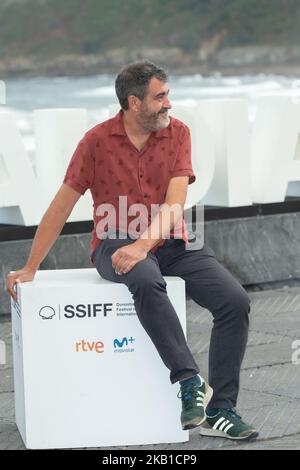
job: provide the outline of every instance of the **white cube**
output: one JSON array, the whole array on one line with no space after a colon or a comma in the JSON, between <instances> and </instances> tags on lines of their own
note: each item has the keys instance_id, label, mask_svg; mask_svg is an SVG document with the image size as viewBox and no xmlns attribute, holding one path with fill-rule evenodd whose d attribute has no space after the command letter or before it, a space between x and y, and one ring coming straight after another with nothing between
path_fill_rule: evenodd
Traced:
<instances>
[{"instance_id":1,"label":"white cube","mask_svg":"<svg viewBox=\"0 0 300 470\"><path fill-rule=\"evenodd\" d=\"M141 325L135 311L132 295L124 284L115 283L102 279L94 268L83 269L51 270L37 271L34 281L17 284L17 302L12 302L13 349L16 423L26 447L34 449L118 446L186 442L188 438L188 431L182 431L180 422L181 402L177 397L180 384L170 384L169 371L163 363L151 340ZM180 277L165 277L168 295L177 313L185 334L186 324L185 283Z\"/></svg>"}]
</instances>

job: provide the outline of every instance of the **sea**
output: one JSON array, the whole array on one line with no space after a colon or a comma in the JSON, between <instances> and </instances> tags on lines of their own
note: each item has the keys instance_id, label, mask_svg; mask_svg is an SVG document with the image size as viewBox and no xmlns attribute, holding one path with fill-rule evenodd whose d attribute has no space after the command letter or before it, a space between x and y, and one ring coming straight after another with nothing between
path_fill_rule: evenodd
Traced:
<instances>
[{"instance_id":1,"label":"sea","mask_svg":"<svg viewBox=\"0 0 300 470\"><path fill-rule=\"evenodd\" d=\"M115 75L104 74L94 76L80 77L44 77L7 79L1 83L2 97L0 96L0 109L8 109L14 114L16 122L23 139L25 148L33 158L35 147L33 120L33 111L38 109L53 108L85 108L88 112L88 129L107 119L109 115L108 107L112 104L118 105L114 85ZM170 76L168 81L170 88L170 100L173 105L180 104L188 105L205 99L248 98L249 121L254 122L257 106L257 98L262 95L271 94L285 94L293 97L296 101L300 102L300 77L289 77L281 75L267 75L263 74L235 76L223 76L218 73L208 76L203 76L199 74L191 75Z\"/></svg>"}]
</instances>

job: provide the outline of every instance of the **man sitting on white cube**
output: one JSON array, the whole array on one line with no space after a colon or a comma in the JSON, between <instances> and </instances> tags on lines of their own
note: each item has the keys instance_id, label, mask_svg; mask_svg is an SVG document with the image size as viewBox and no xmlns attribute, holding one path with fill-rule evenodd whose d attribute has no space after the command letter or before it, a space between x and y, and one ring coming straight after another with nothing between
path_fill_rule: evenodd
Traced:
<instances>
[{"instance_id":1,"label":"man sitting on white cube","mask_svg":"<svg viewBox=\"0 0 300 470\"><path fill-rule=\"evenodd\" d=\"M200 246L189 241L183 215L188 184L195 182L191 159L190 129L182 122L168 115L171 106L168 96L167 72L146 60L125 66L117 76L115 86L121 109L116 116L90 129L80 141L70 161L63 183L39 225L28 261L24 268L8 275L7 288L14 297L14 283L32 280L39 266L59 234L80 196L90 189L94 203L94 226L91 242L91 260L101 277L110 281L125 284L132 295L137 315L141 324L153 342L163 362L170 372L171 384L179 382L181 389L179 397L182 401L181 426L185 430L200 426L200 434L211 436L221 436L231 439L250 439L258 435L255 429L242 421L235 411L239 387L240 370L247 342L250 306L250 299L241 285L216 259L213 250L205 244ZM214 319L209 354L209 385L199 373L199 368L192 355L176 312L167 294L164 276L179 276L185 281L187 292L195 302L211 311Z\"/></svg>"}]
</instances>

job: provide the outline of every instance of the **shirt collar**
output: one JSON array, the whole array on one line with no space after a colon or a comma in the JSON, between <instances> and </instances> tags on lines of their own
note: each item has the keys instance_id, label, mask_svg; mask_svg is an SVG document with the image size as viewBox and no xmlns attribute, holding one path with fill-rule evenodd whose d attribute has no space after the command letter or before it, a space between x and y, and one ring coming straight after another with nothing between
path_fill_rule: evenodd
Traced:
<instances>
[{"instance_id":1,"label":"shirt collar","mask_svg":"<svg viewBox=\"0 0 300 470\"><path fill-rule=\"evenodd\" d=\"M122 120L123 112L121 109L112 120L111 125L111 135L118 135L127 136L123 123L123 118ZM158 130L151 133L151 136L158 139L166 137L170 136L169 135L169 129L170 123L169 126L163 129Z\"/></svg>"},{"instance_id":2,"label":"shirt collar","mask_svg":"<svg viewBox=\"0 0 300 470\"><path fill-rule=\"evenodd\" d=\"M127 135L124 127L122 118L123 112L124 111L120 110L111 121L111 135L121 135L125 136Z\"/></svg>"}]
</instances>

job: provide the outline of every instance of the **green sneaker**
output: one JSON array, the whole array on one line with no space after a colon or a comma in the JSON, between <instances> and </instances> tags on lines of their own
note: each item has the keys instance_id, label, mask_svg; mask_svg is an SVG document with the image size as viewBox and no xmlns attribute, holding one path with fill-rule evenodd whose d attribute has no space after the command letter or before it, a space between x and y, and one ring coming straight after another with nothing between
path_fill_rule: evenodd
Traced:
<instances>
[{"instance_id":1,"label":"green sneaker","mask_svg":"<svg viewBox=\"0 0 300 470\"><path fill-rule=\"evenodd\" d=\"M199 379L187 384L181 385L181 389L177 395L182 401L181 423L183 431L194 428L198 426L205 421L206 417L205 410L213 394L212 388L198 375Z\"/></svg>"},{"instance_id":2,"label":"green sneaker","mask_svg":"<svg viewBox=\"0 0 300 470\"><path fill-rule=\"evenodd\" d=\"M224 409L220 408L217 414L211 417L207 415L206 421L201 425L200 430L200 435L205 436L222 437L234 440L249 440L254 439L258 436L258 432L252 426L247 424L243 422L241 417L238 415L234 409Z\"/></svg>"}]
</instances>

